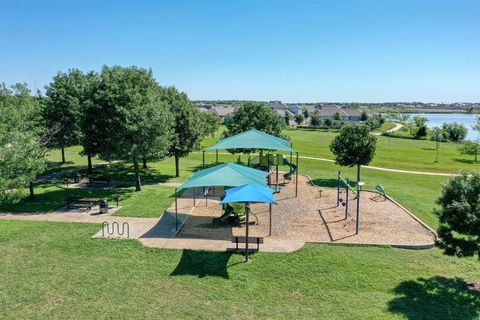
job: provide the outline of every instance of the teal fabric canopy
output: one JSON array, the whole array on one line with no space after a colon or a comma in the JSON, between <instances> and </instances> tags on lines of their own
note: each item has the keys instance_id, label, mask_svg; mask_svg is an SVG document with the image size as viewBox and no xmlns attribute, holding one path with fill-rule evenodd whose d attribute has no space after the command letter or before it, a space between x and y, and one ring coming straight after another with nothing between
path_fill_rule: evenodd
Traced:
<instances>
[{"instance_id":1,"label":"teal fabric canopy","mask_svg":"<svg viewBox=\"0 0 480 320\"><path fill-rule=\"evenodd\" d=\"M251 184L247 184L226 190L226 195L224 199L220 202L221 204L234 203L240 202L243 203L268 203L277 204L273 196L275 190L261 186Z\"/></svg>"},{"instance_id":2,"label":"teal fabric canopy","mask_svg":"<svg viewBox=\"0 0 480 320\"><path fill-rule=\"evenodd\" d=\"M279 150L283 151L294 152L295 150L290 147L290 142L284 139L279 138L261 131L252 129L236 135L223 139L213 146L210 147L206 150L214 150L237 149L251 149L274 150Z\"/></svg>"},{"instance_id":3,"label":"teal fabric canopy","mask_svg":"<svg viewBox=\"0 0 480 320\"><path fill-rule=\"evenodd\" d=\"M265 171L258 170L243 166L231 163L227 163L212 167L196 172L190 180L180 186L178 189L183 189L197 187L225 186L229 187L233 187L248 184L254 184L266 187L267 185L265 180L269 173Z\"/></svg>"}]
</instances>

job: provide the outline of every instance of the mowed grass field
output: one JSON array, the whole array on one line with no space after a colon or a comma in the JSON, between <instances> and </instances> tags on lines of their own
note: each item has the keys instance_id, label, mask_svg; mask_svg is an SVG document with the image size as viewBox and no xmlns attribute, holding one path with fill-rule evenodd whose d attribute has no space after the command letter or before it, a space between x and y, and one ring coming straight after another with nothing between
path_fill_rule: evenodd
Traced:
<instances>
[{"instance_id":1,"label":"mowed grass field","mask_svg":"<svg viewBox=\"0 0 480 320\"><path fill-rule=\"evenodd\" d=\"M405 139L381 136L377 136L377 148L375 156L370 165L394 169L400 169L417 171L455 173L461 170L473 170L480 169L480 162L475 163L472 156L462 155L458 150L458 144L454 143L440 143L439 159L438 163L435 163L436 151L436 145L435 141L423 140ZM292 142L295 149L299 151L301 156L322 157L320 158L334 159L334 155L330 151L329 147L331 140L339 133L335 131L330 131L303 129L284 130L286 135L290 136Z\"/></svg>"},{"instance_id":2,"label":"mowed grass field","mask_svg":"<svg viewBox=\"0 0 480 320\"><path fill-rule=\"evenodd\" d=\"M89 239L101 226L83 224L0 220L0 318L10 319L25 318L107 318L244 318L397 319L480 319L480 295L467 288L467 282L480 280L480 262L472 258L446 257L439 249L421 250L407 250L384 247L311 244L294 253L256 253L249 264L242 264L243 256L227 252L211 252L146 248L136 241ZM183 182L202 167L202 153L196 152L181 160L181 176L174 178L174 160L170 159L148 163L149 168L142 171L144 190L135 194L131 185L133 171L130 163L116 164L106 168L96 168L94 172L127 182L124 187L106 191L69 189L60 184L44 184L36 188L37 200L33 202L25 200L15 205L1 206L0 210L47 212L59 208L68 196L88 196L105 197L111 201L116 193L121 195L120 203L124 208L115 214L125 216L159 217L172 202L173 188L155 185L160 182ZM435 229L439 221L434 213L436 200L447 177L388 172L362 168L362 178L369 190L382 183L388 193ZM327 145L336 133L305 130L287 130L301 155L326 158L332 158ZM333 163L309 159L300 159L300 173L309 175L317 185L334 188L338 169L353 180L356 169L337 166ZM393 168L411 155L405 147L398 145L399 156L387 162ZM219 154L219 161L235 161L238 156ZM389 144L380 137L377 158ZM419 143L418 148L432 142L404 140L397 143ZM72 165L86 165L86 159L78 156ZM215 154L206 154L207 166L215 162ZM412 169L421 171L424 164L411 161ZM218 139L209 137L203 143L204 147L212 144ZM248 156L242 155L241 160L246 161Z\"/></svg>"},{"instance_id":3,"label":"mowed grass field","mask_svg":"<svg viewBox=\"0 0 480 320\"><path fill-rule=\"evenodd\" d=\"M480 270L478 260L444 257L439 250L406 250L383 247L324 245L308 245L295 253L258 253L253 255L251 264L243 264L243 256L229 252L210 252L145 248L136 241L120 240L89 239L98 229L98 225L44 222L0 221L0 319L32 318L39 319L63 318L74 319L186 319L274 319L464 319L478 319L480 310L480 296L467 289L466 281L477 278Z\"/></svg>"}]
</instances>

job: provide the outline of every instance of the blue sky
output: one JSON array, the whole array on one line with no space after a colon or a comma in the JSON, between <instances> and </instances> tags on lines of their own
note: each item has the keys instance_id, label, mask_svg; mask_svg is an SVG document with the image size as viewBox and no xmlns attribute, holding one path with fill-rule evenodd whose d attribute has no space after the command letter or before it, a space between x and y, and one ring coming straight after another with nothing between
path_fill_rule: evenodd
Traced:
<instances>
[{"instance_id":1,"label":"blue sky","mask_svg":"<svg viewBox=\"0 0 480 320\"><path fill-rule=\"evenodd\" d=\"M338 101L374 102L393 101L480 101L480 1L403 0L311 1L252 0L194 1L42 1L0 0L0 83L27 82L31 88L43 88L57 71L75 67L85 70L99 70L103 64L135 65L152 68L156 78L162 85L173 85L188 94L191 99L230 99L277 100L292 102Z\"/></svg>"}]
</instances>

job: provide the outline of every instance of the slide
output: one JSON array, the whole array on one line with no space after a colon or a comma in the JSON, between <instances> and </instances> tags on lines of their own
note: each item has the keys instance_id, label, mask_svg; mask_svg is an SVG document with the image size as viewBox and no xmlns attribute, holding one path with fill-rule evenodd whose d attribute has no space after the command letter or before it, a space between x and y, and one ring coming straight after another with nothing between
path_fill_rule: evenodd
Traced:
<instances>
[{"instance_id":1,"label":"slide","mask_svg":"<svg viewBox=\"0 0 480 320\"><path fill-rule=\"evenodd\" d=\"M297 170L297 166L289 161L287 157L283 157L283 165L288 165L290 169L289 172L285 173L284 176L285 180L286 180L290 181L292 176Z\"/></svg>"},{"instance_id":2,"label":"slide","mask_svg":"<svg viewBox=\"0 0 480 320\"><path fill-rule=\"evenodd\" d=\"M212 222L214 225L217 224L223 223L227 222L227 221L230 217L232 213L232 210L230 206L227 206L226 210L225 211L222 216L221 216L217 218L213 218Z\"/></svg>"}]
</instances>

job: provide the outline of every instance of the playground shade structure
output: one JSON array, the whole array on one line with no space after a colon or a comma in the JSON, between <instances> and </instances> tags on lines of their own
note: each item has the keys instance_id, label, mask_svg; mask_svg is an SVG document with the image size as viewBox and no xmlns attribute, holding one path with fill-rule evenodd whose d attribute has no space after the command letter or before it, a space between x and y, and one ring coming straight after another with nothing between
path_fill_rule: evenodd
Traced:
<instances>
[{"instance_id":1,"label":"playground shade structure","mask_svg":"<svg viewBox=\"0 0 480 320\"><path fill-rule=\"evenodd\" d=\"M265 180L269 173L267 172L255 169L232 163L226 163L209 168L196 172L190 180L183 184L178 188L179 190L188 188L220 186L233 187L248 184L254 184L266 187L267 185Z\"/></svg>"},{"instance_id":2,"label":"playground shade structure","mask_svg":"<svg viewBox=\"0 0 480 320\"><path fill-rule=\"evenodd\" d=\"M252 129L241 133L224 139L220 141L216 144L208 148L207 150L243 149L275 150L294 152L295 150L290 147L290 142L286 140L273 136L261 131L254 129Z\"/></svg>"},{"instance_id":3,"label":"playground shade structure","mask_svg":"<svg viewBox=\"0 0 480 320\"><path fill-rule=\"evenodd\" d=\"M248 257L249 250L248 246L249 242L249 221L250 203L262 203L277 204L273 196L275 190L265 187L257 185L249 184L244 185L240 186L227 190L226 191L226 195L221 204L234 203L246 203L246 227L245 236L246 240L245 243L246 247L245 262L248 262Z\"/></svg>"},{"instance_id":4,"label":"playground shade structure","mask_svg":"<svg viewBox=\"0 0 480 320\"><path fill-rule=\"evenodd\" d=\"M258 185L246 184L226 190L226 195L221 204L242 202L259 203L268 203L277 204L273 196L274 190L267 187L263 187Z\"/></svg>"}]
</instances>

